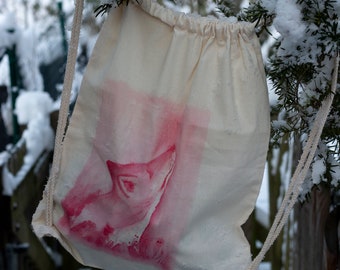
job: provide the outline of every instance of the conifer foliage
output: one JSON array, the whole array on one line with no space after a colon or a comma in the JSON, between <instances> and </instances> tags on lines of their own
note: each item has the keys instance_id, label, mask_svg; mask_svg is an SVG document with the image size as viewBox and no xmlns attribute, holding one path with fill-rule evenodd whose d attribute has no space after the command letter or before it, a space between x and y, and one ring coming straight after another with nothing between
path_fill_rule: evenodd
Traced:
<instances>
[{"instance_id":1,"label":"conifer foliage","mask_svg":"<svg viewBox=\"0 0 340 270\"><path fill-rule=\"evenodd\" d=\"M262 39L265 33L271 35L273 31L277 31L279 35L271 49L271 56L266 67L267 75L277 96L277 102L272 105L272 112L279 112L279 119L272 122L273 133L272 140L273 144L279 143L287 133L294 137L299 137L303 143L312 126L316 113L320 107L323 100L330 92L331 81L334 65L334 59L339 52L340 38L340 1L330 0L279 0L275 1L265 0L250 2L249 7L236 14L239 20L254 22L257 26L257 31ZM309 193L312 188L322 182L326 183L334 190L338 190L340 182L340 95L338 86L332 109L325 127L315 160L308 178L305 182L301 198L302 199Z\"/></svg>"}]
</instances>

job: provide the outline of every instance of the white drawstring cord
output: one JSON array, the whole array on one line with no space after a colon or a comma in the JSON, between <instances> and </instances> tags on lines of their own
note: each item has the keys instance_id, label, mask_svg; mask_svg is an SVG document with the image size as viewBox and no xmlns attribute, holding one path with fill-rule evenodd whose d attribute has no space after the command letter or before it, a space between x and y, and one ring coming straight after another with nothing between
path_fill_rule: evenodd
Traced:
<instances>
[{"instance_id":1,"label":"white drawstring cord","mask_svg":"<svg viewBox=\"0 0 340 270\"><path fill-rule=\"evenodd\" d=\"M61 160L62 146L63 139L66 128L67 123L67 119L69 111L69 105L76 63L78 50L83 8L84 4L84 0L75 0L75 12L73 20L71 36L69 48L67 57L67 61L64 80L63 90L61 98L61 104L58 119L54 149L53 162L51 171L51 175L46 188L47 203L46 220L46 225L52 226L53 220L52 216L53 204L53 196L55 184L55 180L59 172Z\"/></svg>"},{"instance_id":2,"label":"white drawstring cord","mask_svg":"<svg viewBox=\"0 0 340 270\"><path fill-rule=\"evenodd\" d=\"M265 241L260 252L252 262L247 270L256 270L266 254L280 233L283 227L287 221L290 213L297 200L297 198L300 192L300 188L307 174L314 157L321 134L331 108L332 101L333 101L337 86L339 62L339 53L335 58L335 62L332 79L331 89L331 93L323 102L316 116L313 127L311 131L300 160L286 192L284 198Z\"/></svg>"}]
</instances>

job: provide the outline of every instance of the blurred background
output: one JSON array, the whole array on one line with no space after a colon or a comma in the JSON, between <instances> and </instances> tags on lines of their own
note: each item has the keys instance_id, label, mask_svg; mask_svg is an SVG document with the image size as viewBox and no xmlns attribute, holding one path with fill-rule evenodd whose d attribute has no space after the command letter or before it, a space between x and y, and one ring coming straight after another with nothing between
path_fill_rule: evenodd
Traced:
<instances>
[{"instance_id":1,"label":"blurred background","mask_svg":"<svg viewBox=\"0 0 340 270\"><path fill-rule=\"evenodd\" d=\"M19 270L90 269L79 264L52 238L38 239L31 230L32 215L40 199L49 174L54 144L54 136L56 128L74 8L74 0L0 0L0 192L0 270ZM241 20L253 22L261 42L263 58L266 68L272 120L272 135L262 187L255 210L243 227L254 256L259 252L287 188L291 175L299 160L305 141L322 98L329 92L332 69L332 58L339 49L339 19L340 1L302 0L297 1L289 0L232 1L226 0L158 0L159 3L178 11L216 17L232 16L234 21ZM299 200L284 229L260 266L260 270L301 270L340 269L339 246L340 195L339 190L340 175L339 156L340 118L340 98L337 92L334 106L322 137L314 163L302 188ZM71 112L75 102L85 68L108 10L104 9L95 10L103 4L116 4L112 1L86 0L70 108Z\"/></svg>"}]
</instances>

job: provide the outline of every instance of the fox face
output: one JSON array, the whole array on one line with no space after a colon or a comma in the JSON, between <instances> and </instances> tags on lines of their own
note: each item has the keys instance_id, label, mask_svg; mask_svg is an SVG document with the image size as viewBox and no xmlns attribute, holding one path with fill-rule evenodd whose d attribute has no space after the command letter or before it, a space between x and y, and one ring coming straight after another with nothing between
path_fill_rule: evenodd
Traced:
<instances>
[{"instance_id":1,"label":"fox face","mask_svg":"<svg viewBox=\"0 0 340 270\"><path fill-rule=\"evenodd\" d=\"M149 224L153 214L165 191L175 166L175 146L172 146L166 151L147 163L140 163L120 164L107 159L106 164L111 178L112 184L112 188L108 193L93 195L90 200L83 200L88 202L81 206L79 213L74 213L68 217L70 232L77 237L82 239L89 243L114 251L123 252L128 252L133 249L133 253L142 252L139 243L146 228ZM144 243L142 248L145 249Z\"/></svg>"},{"instance_id":2,"label":"fox face","mask_svg":"<svg viewBox=\"0 0 340 270\"><path fill-rule=\"evenodd\" d=\"M152 204L155 199L160 195L165 188L173 168L175 156L174 146L153 160L147 163L118 164L109 160L106 162L112 181L113 188L112 191L123 202L131 208L142 207Z\"/></svg>"}]
</instances>

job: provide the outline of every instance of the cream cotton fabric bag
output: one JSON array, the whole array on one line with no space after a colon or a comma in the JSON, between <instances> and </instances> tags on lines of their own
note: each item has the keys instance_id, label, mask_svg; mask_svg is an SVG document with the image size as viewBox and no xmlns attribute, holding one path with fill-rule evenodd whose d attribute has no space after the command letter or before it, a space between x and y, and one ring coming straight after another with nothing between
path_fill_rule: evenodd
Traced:
<instances>
[{"instance_id":1,"label":"cream cotton fabric bag","mask_svg":"<svg viewBox=\"0 0 340 270\"><path fill-rule=\"evenodd\" d=\"M246 221L254 207L263 174L269 136L269 111L266 84L259 44L252 24L231 22L187 15L167 9L149 0L143 0L141 4L132 4L112 10L103 26L85 73L74 111L62 146L61 165L54 185L46 192L33 218L33 226L37 236L52 235L81 263L105 269L147 270L151 269L174 270L213 270L246 269L251 260L249 245L240 226ZM52 213L53 225L46 223L46 213ZM48 205L49 196L53 196L53 205Z\"/></svg>"}]
</instances>

